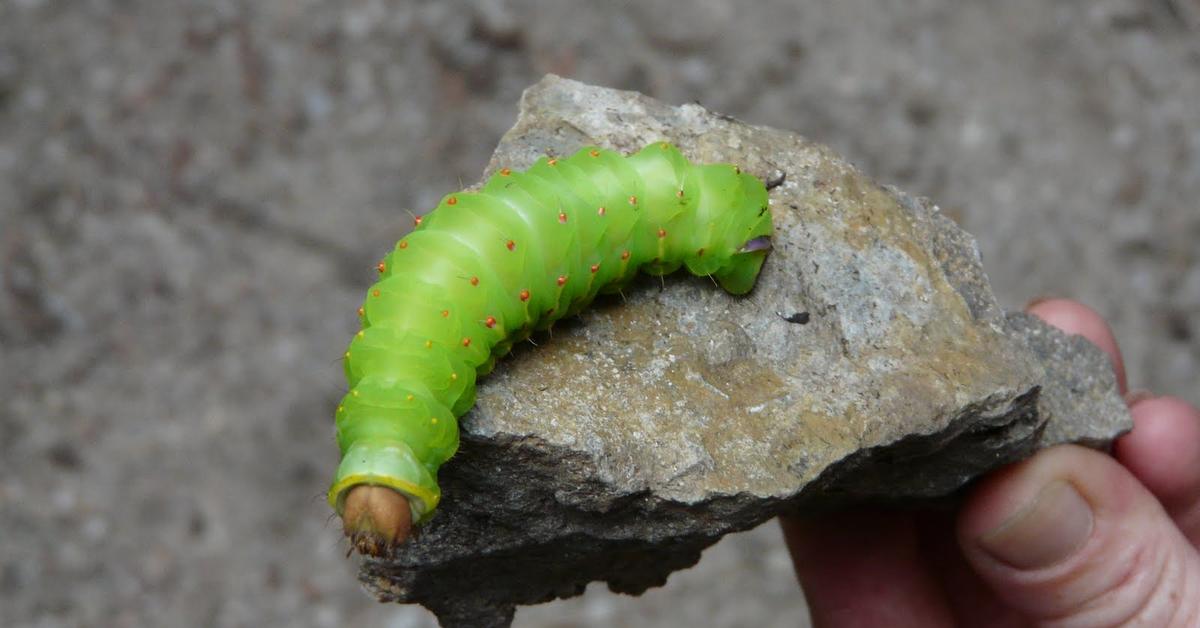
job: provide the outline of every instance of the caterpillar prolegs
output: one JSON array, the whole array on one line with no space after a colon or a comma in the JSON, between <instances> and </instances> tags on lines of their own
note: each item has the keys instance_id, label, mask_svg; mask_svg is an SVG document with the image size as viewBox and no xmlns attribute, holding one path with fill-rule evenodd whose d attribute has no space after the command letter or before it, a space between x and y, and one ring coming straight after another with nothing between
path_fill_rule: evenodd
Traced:
<instances>
[{"instance_id":1,"label":"caterpillar prolegs","mask_svg":"<svg viewBox=\"0 0 1200 628\"><path fill-rule=\"evenodd\" d=\"M730 164L691 164L674 145L661 141L627 157L609 150L587 146L566 159L544 158L525 171L499 170L477 191L448 194L433 211L416 219L417 225L378 265L380 275L359 311L362 325L343 356L349 391L336 410L337 441L343 457L327 497L359 552L380 556L407 537L412 522L425 522L438 506L437 470L458 448L458 418L474 406L476 377L488 373L513 344L586 307L598 294L617 292L640 271L661 276L684 266L694 275L711 276L728 292L741 295L752 288L770 246L772 227L766 188L761 181Z\"/></svg>"}]
</instances>

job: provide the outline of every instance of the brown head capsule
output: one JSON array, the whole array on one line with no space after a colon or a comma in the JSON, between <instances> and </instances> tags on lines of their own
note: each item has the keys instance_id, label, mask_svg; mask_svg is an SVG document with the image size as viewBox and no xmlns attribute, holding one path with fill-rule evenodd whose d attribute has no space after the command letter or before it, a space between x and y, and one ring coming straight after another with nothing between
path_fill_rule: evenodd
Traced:
<instances>
[{"instance_id":1,"label":"brown head capsule","mask_svg":"<svg viewBox=\"0 0 1200 628\"><path fill-rule=\"evenodd\" d=\"M354 548L362 554L379 557L386 556L409 537L412 525L412 513L407 497L388 487L360 484L350 489L344 501L342 517L344 532L349 538Z\"/></svg>"}]
</instances>

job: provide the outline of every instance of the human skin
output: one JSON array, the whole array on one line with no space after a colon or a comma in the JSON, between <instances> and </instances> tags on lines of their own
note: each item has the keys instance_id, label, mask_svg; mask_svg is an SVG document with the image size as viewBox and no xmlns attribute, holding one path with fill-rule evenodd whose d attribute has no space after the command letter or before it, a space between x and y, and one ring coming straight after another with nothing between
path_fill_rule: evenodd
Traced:
<instances>
[{"instance_id":1,"label":"human skin","mask_svg":"<svg viewBox=\"0 0 1200 628\"><path fill-rule=\"evenodd\" d=\"M866 509L812 518L782 518L783 531L816 628L976 626L986 628L1038 626L1085 628L1108 626L1200 627L1200 410L1177 398L1127 392L1125 370L1115 338L1105 321L1091 309L1067 299L1034 302L1027 310L1065 332L1082 335L1108 353L1134 419L1134 430L1117 441L1111 455L1072 445L1049 448L1028 459L993 472L975 486L957 510L898 511Z\"/></svg>"}]
</instances>

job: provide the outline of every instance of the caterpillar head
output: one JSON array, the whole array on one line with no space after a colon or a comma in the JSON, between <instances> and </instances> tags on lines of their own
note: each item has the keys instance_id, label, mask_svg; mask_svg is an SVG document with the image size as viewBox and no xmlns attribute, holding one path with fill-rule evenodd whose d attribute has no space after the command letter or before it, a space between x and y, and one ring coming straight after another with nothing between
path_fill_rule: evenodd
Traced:
<instances>
[{"instance_id":1,"label":"caterpillar head","mask_svg":"<svg viewBox=\"0 0 1200 628\"><path fill-rule=\"evenodd\" d=\"M376 557L387 556L408 538L412 527L411 507L405 496L389 487L362 484L350 489L344 503L343 526L345 535L350 538L352 546L362 554Z\"/></svg>"}]
</instances>

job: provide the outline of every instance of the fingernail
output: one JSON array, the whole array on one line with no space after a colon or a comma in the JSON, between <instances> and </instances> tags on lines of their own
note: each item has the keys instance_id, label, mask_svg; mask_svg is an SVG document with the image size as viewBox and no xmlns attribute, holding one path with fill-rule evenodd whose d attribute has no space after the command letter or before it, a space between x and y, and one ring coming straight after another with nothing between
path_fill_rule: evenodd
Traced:
<instances>
[{"instance_id":1,"label":"fingernail","mask_svg":"<svg viewBox=\"0 0 1200 628\"><path fill-rule=\"evenodd\" d=\"M1154 393L1146 389L1136 389L1128 392L1124 395L1124 400L1127 406L1131 407L1138 403L1155 397Z\"/></svg>"},{"instance_id":2,"label":"fingernail","mask_svg":"<svg viewBox=\"0 0 1200 628\"><path fill-rule=\"evenodd\" d=\"M1043 488L1033 500L1018 509L993 530L981 536L979 540L981 547L996 559L1018 569L1029 570L1047 567L1065 559L1084 545L1092 532L1094 516L1089 504L1069 482L1058 480Z\"/></svg>"}]
</instances>

